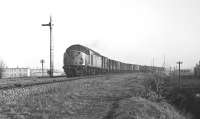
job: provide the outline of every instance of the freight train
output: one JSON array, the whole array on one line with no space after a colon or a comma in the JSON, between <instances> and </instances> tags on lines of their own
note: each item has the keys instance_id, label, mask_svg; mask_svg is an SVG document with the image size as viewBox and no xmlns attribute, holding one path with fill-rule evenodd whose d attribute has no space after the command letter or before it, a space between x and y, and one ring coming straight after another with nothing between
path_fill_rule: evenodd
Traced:
<instances>
[{"instance_id":1,"label":"freight train","mask_svg":"<svg viewBox=\"0 0 200 119\"><path fill-rule=\"evenodd\" d=\"M67 77L71 77L87 75L93 75L109 73L129 72L145 72L160 71L164 71L164 68L162 67L158 67L146 66L134 64L129 64L114 60L104 56L93 50L81 45L73 45L68 48L67 48L65 53L64 54L64 64L63 68L65 73L66 73Z\"/></svg>"}]
</instances>

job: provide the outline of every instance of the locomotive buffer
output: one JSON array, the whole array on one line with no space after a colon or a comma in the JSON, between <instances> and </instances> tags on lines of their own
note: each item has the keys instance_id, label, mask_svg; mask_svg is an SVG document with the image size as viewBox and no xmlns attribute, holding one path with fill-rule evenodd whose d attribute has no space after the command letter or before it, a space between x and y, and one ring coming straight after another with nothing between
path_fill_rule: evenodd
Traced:
<instances>
[{"instance_id":1,"label":"locomotive buffer","mask_svg":"<svg viewBox=\"0 0 200 119\"><path fill-rule=\"evenodd\" d=\"M53 54L52 41L52 28L53 24L52 23L52 19L50 15L50 22L47 24L42 24L42 26L49 26L50 30L50 71L49 74L50 72L50 77L53 77Z\"/></svg>"}]
</instances>

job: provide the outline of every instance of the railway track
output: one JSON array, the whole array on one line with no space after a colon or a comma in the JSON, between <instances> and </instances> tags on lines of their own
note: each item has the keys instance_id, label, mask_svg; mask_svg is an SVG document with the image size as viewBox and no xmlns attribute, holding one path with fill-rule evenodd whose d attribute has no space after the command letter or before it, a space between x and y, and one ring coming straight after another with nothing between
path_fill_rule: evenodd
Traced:
<instances>
[{"instance_id":1,"label":"railway track","mask_svg":"<svg viewBox=\"0 0 200 119\"><path fill-rule=\"evenodd\" d=\"M44 77L45 78L41 77L37 78L38 81L34 81L34 80L33 78L33 82L19 83L19 82L7 84L0 84L0 90L5 90L18 88L22 88L34 86L48 84L63 82L69 81L73 81L82 79L89 78L101 77L104 75L97 75L95 76L86 76L76 77L68 78L64 76L59 76L51 78L49 77L50 78Z\"/></svg>"}]
</instances>

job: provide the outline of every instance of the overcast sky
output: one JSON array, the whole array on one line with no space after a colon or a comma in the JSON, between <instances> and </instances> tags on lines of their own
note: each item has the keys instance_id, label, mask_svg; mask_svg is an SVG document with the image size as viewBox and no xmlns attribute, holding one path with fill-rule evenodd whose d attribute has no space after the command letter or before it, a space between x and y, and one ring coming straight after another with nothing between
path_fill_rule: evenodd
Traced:
<instances>
[{"instance_id":1,"label":"overcast sky","mask_svg":"<svg viewBox=\"0 0 200 119\"><path fill-rule=\"evenodd\" d=\"M49 28L41 26L41 24L49 22L49 15L52 15L54 24L53 29L54 51L54 66L59 69L62 69L63 63L63 54L68 46L75 44L82 44L98 52L103 55L123 62L147 65L152 65L154 58L154 65L161 66L165 57L167 66L176 66L176 61L180 60L184 62L183 67L186 68L192 68L200 59L200 0L0 0L0 58L5 62L8 67L41 67L40 60L45 59L45 67L49 68Z\"/></svg>"}]
</instances>

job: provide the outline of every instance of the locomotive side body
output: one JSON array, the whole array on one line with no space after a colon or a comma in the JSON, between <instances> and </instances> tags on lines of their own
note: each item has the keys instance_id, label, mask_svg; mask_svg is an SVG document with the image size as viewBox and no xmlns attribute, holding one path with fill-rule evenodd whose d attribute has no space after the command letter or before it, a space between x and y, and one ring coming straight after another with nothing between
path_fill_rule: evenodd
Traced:
<instances>
[{"instance_id":1,"label":"locomotive side body","mask_svg":"<svg viewBox=\"0 0 200 119\"><path fill-rule=\"evenodd\" d=\"M93 52L94 51L90 51L90 54L91 62L90 66L93 67L101 68L102 66L102 56Z\"/></svg>"}]
</instances>

